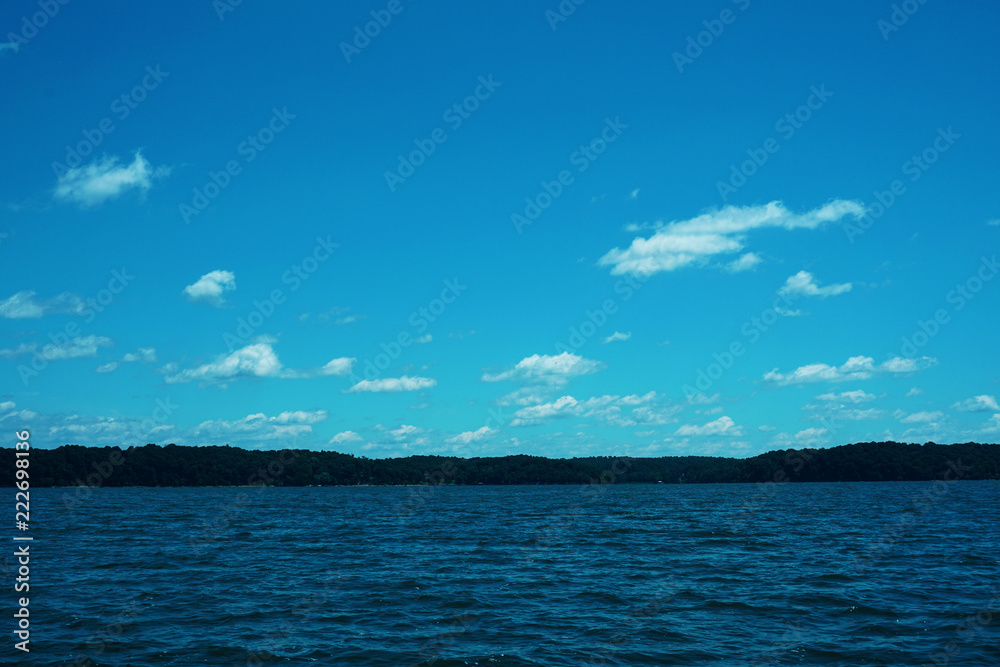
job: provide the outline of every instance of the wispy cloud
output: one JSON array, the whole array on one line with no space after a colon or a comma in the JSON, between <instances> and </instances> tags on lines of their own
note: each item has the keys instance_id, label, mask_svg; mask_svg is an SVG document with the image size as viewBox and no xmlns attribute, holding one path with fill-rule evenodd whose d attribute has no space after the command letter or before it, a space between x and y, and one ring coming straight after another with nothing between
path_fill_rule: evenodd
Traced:
<instances>
[{"instance_id":1,"label":"wispy cloud","mask_svg":"<svg viewBox=\"0 0 1000 667\"><path fill-rule=\"evenodd\" d=\"M763 261L756 253L750 252L744 254L739 258L725 265L726 270L734 273L743 272L755 269Z\"/></svg>"},{"instance_id":2,"label":"wispy cloud","mask_svg":"<svg viewBox=\"0 0 1000 667\"><path fill-rule=\"evenodd\" d=\"M126 353L122 358L122 362L132 362L155 363L157 360L156 348L144 347L136 349L138 350L134 353Z\"/></svg>"},{"instance_id":3,"label":"wispy cloud","mask_svg":"<svg viewBox=\"0 0 1000 667\"><path fill-rule=\"evenodd\" d=\"M810 273L803 270L788 278L783 286L779 289L779 293L792 296L815 296L823 298L830 296L842 294L851 291L853 283L833 284L821 287L817 283L815 277Z\"/></svg>"},{"instance_id":4,"label":"wispy cloud","mask_svg":"<svg viewBox=\"0 0 1000 667\"><path fill-rule=\"evenodd\" d=\"M996 412L1000 411L1000 406L994 396L990 395L980 395L955 403L952 407L958 411L967 412Z\"/></svg>"},{"instance_id":5,"label":"wispy cloud","mask_svg":"<svg viewBox=\"0 0 1000 667\"><path fill-rule=\"evenodd\" d=\"M632 336L632 332L621 332L615 331L614 333L607 337L602 340L602 343L607 344L612 342L616 342L621 341L621 342L628 341Z\"/></svg>"},{"instance_id":6,"label":"wispy cloud","mask_svg":"<svg viewBox=\"0 0 1000 667\"><path fill-rule=\"evenodd\" d=\"M347 391L348 393L371 392L379 393L386 392L414 391L432 388L437 384L436 379L413 376L403 376L398 378L381 378L373 380L362 380L350 387Z\"/></svg>"},{"instance_id":7,"label":"wispy cloud","mask_svg":"<svg viewBox=\"0 0 1000 667\"><path fill-rule=\"evenodd\" d=\"M237 420L210 420L202 422L191 431L194 435L200 437L208 436L215 442L225 441L250 442L257 440L280 440L305 436L312 434L312 425L327 419L328 414L326 410L308 411L297 410L283 412L275 416L269 416L263 413L252 414Z\"/></svg>"},{"instance_id":8,"label":"wispy cloud","mask_svg":"<svg viewBox=\"0 0 1000 667\"><path fill-rule=\"evenodd\" d=\"M24 343L15 348L0 349L0 357L9 359L28 354L37 354L42 358L49 361L85 357L94 357L100 348L109 347L113 345L112 339L100 336L89 335L75 337L59 344L51 343L41 347L36 343Z\"/></svg>"},{"instance_id":9,"label":"wispy cloud","mask_svg":"<svg viewBox=\"0 0 1000 667\"><path fill-rule=\"evenodd\" d=\"M592 397L584 400L578 400L572 396L566 395L552 401L527 406L516 411L511 422L511 426L526 426L535 425L555 419L570 417L590 419L596 422L619 426L635 426L641 424L664 424L676 421L675 415L681 408L657 403L657 395L653 390L643 395L605 395Z\"/></svg>"},{"instance_id":10,"label":"wispy cloud","mask_svg":"<svg viewBox=\"0 0 1000 667\"><path fill-rule=\"evenodd\" d=\"M649 238L637 237L627 249L614 248L599 260L598 265L611 267L611 274L648 274L691 266L705 266L718 255L731 254L744 250L747 234L751 231L768 228L792 229L815 229L829 222L834 222L846 216L863 217L865 210L861 203L847 200L835 200L821 207L801 214L792 213L779 201L760 206L728 206L690 219L670 222L659 229Z\"/></svg>"},{"instance_id":11,"label":"wispy cloud","mask_svg":"<svg viewBox=\"0 0 1000 667\"><path fill-rule=\"evenodd\" d=\"M132 164L122 165L117 157L103 157L98 161L83 167L69 168L58 178L54 193L57 199L79 204L83 207L90 207L118 197L129 190L137 189L144 195L152 186L154 181L169 175L170 169L164 166L154 167L143 157L140 151L136 151Z\"/></svg>"},{"instance_id":12,"label":"wispy cloud","mask_svg":"<svg viewBox=\"0 0 1000 667\"><path fill-rule=\"evenodd\" d=\"M718 435L731 436L741 436L743 433L741 427L737 426L731 418L727 416L723 416L715 420L700 426L694 425L683 425L678 428L674 435L687 436L714 436Z\"/></svg>"},{"instance_id":13,"label":"wispy cloud","mask_svg":"<svg viewBox=\"0 0 1000 667\"><path fill-rule=\"evenodd\" d=\"M324 367L304 370L288 369L284 367L273 348L271 342L258 342L250 344L227 355L221 355L213 361L194 368L176 372L176 367L170 363L164 369L166 383L184 383L194 381L213 383L251 377L297 379L350 374L355 358L342 358L331 360Z\"/></svg>"},{"instance_id":14,"label":"wispy cloud","mask_svg":"<svg viewBox=\"0 0 1000 667\"><path fill-rule=\"evenodd\" d=\"M139 348L135 353L127 353L122 357L121 361L112 361L101 365L94 370L98 373L109 373L114 371L120 367L121 363L133 363L137 362L148 363L156 363L157 357L155 348Z\"/></svg>"},{"instance_id":15,"label":"wispy cloud","mask_svg":"<svg viewBox=\"0 0 1000 667\"><path fill-rule=\"evenodd\" d=\"M922 411L909 414L908 415L899 411L895 416L903 423L934 423L940 421L944 416L943 412L939 411Z\"/></svg>"},{"instance_id":16,"label":"wispy cloud","mask_svg":"<svg viewBox=\"0 0 1000 667\"><path fill-rule=\"evenodd\" d=\"M481 441L490 437L497 433L497 429L494 429L487 426L484 426L474 431L469 431L461 433L447 440L447 442L454 443L467 444Z\"/></svg>"},{"instance_id":17,"label":"wispy cloud","mask_svg":"<svg viewBox=\"0 0 1000 667\"><path fill-rule=\"evenodd\" d=\"M36 319L48 314L62 313L67 314L80 314L87 308L83 299L76 294L68 293L63 293L46 300L38 300L34 291L26 290L19 292L0 302L0 317L8 319Z\"/></svg>"},{"instance_id":18,"label":"wispy cloud","mask_svg":"<svg viewBox=\"0 0 1000 667\"><path fill-rule=\"evenodd\" d=\"M855 404L867 402L875 400L876 396L861 390L853 390L839 393L828 393L817 396L817 400L833 402L847 402Z\"/></svg>"},{"instance_id":19,"label":"wispy cloud","mask_svg":"<svg viewBox=\"0 0 1000 667\"><path fill-rule=\"evenodd\" d=\"M216 307L222 307L225 303L223 293L229 291L234 291L236 287L235 273L225 270L214 270L202 276L194 283L185 287L183 293L187 295L189 301L196 303L204 303Z\"/></svg>"},{"instance_id":20,"label":"wispy cloud","mask_svg":"<svg viewBox=\"0 0 1000 667\"><path fill-rule=\"evenodd\" d=\"M361 442L365 439L357 433L349 430L347 431L339 432L333 436L329 442L331 444L341 444L353 442Z\"/></svg>"},{"instance_id":21,"label":"wispy cloud","mask_svg":"<svg viewBox=\"0 0 1000 667\"><path fill-rule=\"evenodd\" d=\"M763 380L781 385L786 385L825 381L830 382L867 379L876 374L896 374L911 373L931 367L938 363L936 359L929 357L924 357L911 359L896 357L877 365L871 357L857 356L849 358L842 366L833 366L822 363L816 363L802 366L787 374L779 372L777 368L765 374Z\"/></svg>"},{"instance_id":22,"label":"wispy cloud","mask_svg":"<svg viewBox=\"0 0 1000 667\"><path fill-rule=\"evenodd\" d=\"M514 380L532 383L542 383L554 385L562 385L568 382L573 377L594 373L605 366L602 362L586 359L580 356L568 352L564 352L558 355L534 355L524 358L511 369L496 374L484 373L482 377L482 381L491 382L510 380Z\"/></svg>"}]
</instances>

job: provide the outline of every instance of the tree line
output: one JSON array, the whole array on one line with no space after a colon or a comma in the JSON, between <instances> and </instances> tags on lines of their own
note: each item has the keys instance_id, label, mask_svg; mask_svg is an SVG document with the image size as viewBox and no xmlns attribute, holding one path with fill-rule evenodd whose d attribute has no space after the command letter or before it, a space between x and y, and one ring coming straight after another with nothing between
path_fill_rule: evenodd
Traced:
<instances>
[{"instance_id":1,"label":"tree line","mask_svg":"<svg viewBox=\"0 0 1000 667\"><path fill-rule=\"evenodd\" d=\"M942 479L948 470L960 470L959 478L973 480L1000 479L1000 445L969 443L943 445L932 443L865 442L824 449L793 449L773 451L746 459L700 456L672 456L647 458L599 457L556 459L525 455L477 458L457 458L434 456L376 459L336 452L297 449L275 450L249 450L227 446L148 445L128 448L67 445L54 449L31 450L31 487L72 486L249 486L407 485L436 484L475 485L625 483L732 483L881 481L916 481ZM15 466L3 466L3 484L13 487Z\"/></svg>"}]
</instances>

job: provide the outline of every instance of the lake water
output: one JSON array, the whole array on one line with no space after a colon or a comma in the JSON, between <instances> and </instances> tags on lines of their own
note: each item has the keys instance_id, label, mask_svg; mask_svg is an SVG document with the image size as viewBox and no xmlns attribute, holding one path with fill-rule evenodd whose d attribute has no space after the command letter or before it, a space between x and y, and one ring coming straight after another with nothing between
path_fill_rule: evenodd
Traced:
<instances>
[{"instance_id":1,"label":"lake water","mask_svg":"<svg viewBox=\"0 0 1000 667\"><path fill-rule=\"evenodd\" d=\"M31 657L20 664L185 665L561 666L566 665L1000 665L1000 482L926 482L756 485L665 485L292 488L100 489L68 512L65 489L32 489ZM13 609L16 594L8 590L4 608Z\"/></svg>"}]
</instances>

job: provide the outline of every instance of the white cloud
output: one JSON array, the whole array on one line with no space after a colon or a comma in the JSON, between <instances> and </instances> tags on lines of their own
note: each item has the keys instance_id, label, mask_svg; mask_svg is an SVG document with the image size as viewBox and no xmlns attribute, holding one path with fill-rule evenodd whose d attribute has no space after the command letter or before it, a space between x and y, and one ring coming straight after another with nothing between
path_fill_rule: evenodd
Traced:
<instances>
[{"instance_id":1,"label":"white cloud","mask_svg":"<svg viewBox=\"0 0 1000 667\"><path fill-rule=\"evenodd\" d=\"M674 406L653 405L657 399L656 391L650 391L643 395L605 395L593 397L580 401L569 395L563 396L553 401L521 408L514 413L510 426L525 426L538 424L553 419L565 417L579 417L617 426L634 426L638 424L661 424L676 421L673 417L681 408Z\"/></svg>"},{"instance_id":2,"label":"white cloud","mask_svg":"<svg viewBox=\"0 0 1000 667\"><path fill-rule=\"evenodd\" d=\"M492 436L497 433L497 429L493 429L487 426L483 426L475 431L469 431L461 433L447 440L447 442L454 443L467 444L473 442L477 442Z\"/></svg>"},{"instance_id":3,"label":"white cloud","mask_svg":"<svg viewBox=\"0 0 1000 667\"><path fill-rule=\"evenodd\" d=\"M410 436L421 432L421 429L413 425L406 425L404 424L395 429L390 429L389 433L395 440L400 441L407 439Z\"/></svg>"},{"instance_id":4,"label":"white cloud","mask_svg":"<svg viewBox=\"0 0 1000 667\"><path fill-rule=\"evenodd\" d=\"M12 359L23 355L32 353L37 347L37 343L22 343L14 348L4 348L0 349L0 358L7 359Z\"/></svg>"},{"instance_id":5,"label":"white cloud","mask_svg":"<svg viewBox=\"0 0 1000 667\"><path fill-rule=\"evenodd\" d=\"M223 292L236 290L235 276L231 271L221 270L214 270L202 276L194 283L185 287L183 291L191 302L203 302L218 308L224 304Z\"/></svg>"},{"instance_id":6,"label":"white cloud","mask_svg":"<svg viewBox=\"0 0 1000 667\"><path fill-rule=\"evenodd\" d=\"M372 380L361 380L346 391L350 393L367 392L389 392L412 391L432 388L438 384L436 380L430 378L404 376L397 378L383 378Z\"/></svg>"},{"instance_id":7,"label":"white cloud","mask_svg":"<svg viewBox=\"0 0 1000 667\"><path fill-rule=\"evenodd\" d=\"M802 214L796 214L790 211L779 201L760 206L728 206L720 210L713 210L691 219L670 222L659 229L649 238L636 237L627 249L614 248L603 256L597 264L610 267L612 274L648 274L691 266L705 266L715 255L736 253L744 249L748 231L767 228L796 229L815 229L828 222L834 222L849 214L860 219L865 210L862 204L854 201L834 200L824 206Z\"/></svg>"},{"instance_id":8,"label":"white cloud","mask_svg":"<svg viewBox=\"0 0 1000 667\"><path fill-rule=\"evenodd\" d=\"M35 319L47 314L63 313L70 314L81 314L86 307L84 300L75 294L63 293L51 299L38 301L34 291L27 290L19 292L0 302L0 317L8 319Z\"/></svg>"},{"instance_id":9,"label":"white cloud","mask_svg":"<svg viewBox=\"0 0 1000 667\"><path fill-rule=\"evenodd\" d=\"M938 363L936 359L928 357L914 358L905 358L898 357L887 360L880 366L880 370L892 373L910 373L919 371L935 365Z\"/></svg>"},{"instance_id":10,"label":"white cloud","mask_svg":"<svg viewBox=\"0 0 1000 667\"><path fill-rule=\"evenodd\" d=\"M326 419L329 414L324 410L317 411L299 411L283 412L276 416L268 416L263 413L252 414L238 420L210 420L203 422L192 430L193 434L200 437L212 437L214 445L223 440L230 442L234 440L240 442L295 438L310 435L312 431L312 425Z\"/></svg>"},{"instance_id":11,"label":"white cloud","mask_svg":"<svg viewBox=\"0 0 1000 667\"><path fill-rule=\"evenodd\" d=\"M982 432L991 433L1000 432L1000 413L993 415L987 423Z\"/></svg>"},{"instance_id":12,"label":"white cloud","mask_svg":"<svg viewBox=\"0 0 1000 667\"><path fill-rule=\"evenodd\" d=\"M900 421L904 423L930 423L939 421L944 416L942 412L938 411L928 412L930 411L921 411L900 418Z\"/></svg>"},{"instance_id":13,"label":"white cloud","mask_svg":"<svg viewBox=\"0 0 1000 667\"><path fill-rule=\"evenodd\" d=\"M763 380L782 385L788 385L823 381L834 382L867 379L875 374L888 373L897 374L914 372L936 365L938 360L928 357L923 357L916 359L892 358L876 366L872 357L856 356L850 358L840 367L819 363L809 364L798 368L787 374L779 373L777 367L763 376Z\"/></svg>"},{"instance_id":14,"label":"white cloud","mask_svg":"<svg viewBox=\"0 0 1000 667\"><path fill-rule=\"evenodd\" d=\"M432 334L427 333L415 339L414 338L414 342L420 344L426 344L432 342L433 338Z\"/></svg>"},{"instance_id":15,"label":"white cloud","mask_svg":"<svg viewBox=\"0 0 1000 667\"><path fill-rule=\"evenodd\" d=\"M322 367L320 374L327 376L340 376L349 375L352 371L353 365L357 360L354 358L343 357L334 359L330 361Z\"/></svg>"},{"instance_id":16,"label":"white cloud","mask_svg":"<svg viewBox=\"0 0 1000 667\"><path fill-rule=\"evenodd\" d=\"M914 397L925 393L924 390L917 387L913 387L904 395L907 397Z\"/></svg>"},{"instance_id":17,"label":"white cloud","mask_svg":"<svg viewBox=\"0 0 1000 667\"><path fill-rule=\"evenodd\" d=\"M805 429L796 433L794 439L798 444L806 446L811 446L825 443L828 439L829 431L825 428L814 428Z\"/></svg>"},{"instance_id":18,"label":"white cloud","mask_svg":"<svg viewBox=\"0 0 1000 667\"><path fill-rule=\"evenodd\" d=\"M858 421L882 419L885 413L881 410L870 408L868 409L851 409L841 410L835 413L837 418Z\"/></svg>"},{"instance_id":19,"label":"white cloud","mask_svg":"<svg viewBox=\"0 0 1000 667\"><path fill-rule=\"evenodd\" d=\"M365 440L358 433L348 430L335 434L328 443L333 444L341 444L353 442L359 442Z\"/></svg>"},{"instance_id":20,"label":"white cloud","mask_svg":"<svg viewBox=\"0 0 1000 667\"><path fill-rule=\"evenodd\" d=\"M227 355L222 355L212 362L165 377L166 383L180 383L194 381L211 381L228 380L243 377L279 377L282 372L282 365L270 343L254 343L246 346Z\"/></svg>"},{"instance_id":21,"label":"white cloud","mask_svg":"<svg viewBox=\"0 0 1000 667\"><path fill-rule=\"evenodd\" d=\"M12 51L15 53L19 52L19 45L15 42L2 42L0 45L0 55L4 54L7 51Z\"/></svg>"},{"instance_id":22,"label":"white cloud","mask_svg":"<svg viewBox=\"0 0 1000 667\"><path fill-rule=\"evenodd\" d=\"M137 362L154 363L157 361L157 357L155 348L140 348L134 353L127 353L123 356L122 361L127 362Z\"/></svg>"},{"instance_id":23,"label":"white cloud","mask_svg":"<svg viewBox=\"0 0 1000 667\"><path fill-rule=\"evenodd\" d=\"M7 413L13 411L16 407L16 403L12 401L4 401L0 403L0 413Z\"/></svg>"},{"instance_id":24,"label":"white cloud","mask_svg":"<svg viewBox=\"0 0 1000 667\"><path fill-rule=\"evenodd\" d=\"M522 426L536 423L561 416L575 415L579 413L579 401L568 395L551 402L519 409L515 414L511 422L511 426Z\"/></svg>"},{"instance_id":25,"label":"white cloud","mask_svg":"<svg viewBox=\"0 0 1000 667\"><path fill-rule=\"evenodd\" d=\"M756 253L750 252L742 255L741 257L726 264L725 267L728 271L735 273L747 271L756 268L763 260Z\"/></svg>"},{"instance_id":26,"label":"white cloud","mask_svg":"<svg viewBox=\"0 0 1000 667\"><path fill-rule=\"evenodd\" d=\"M989 226L1000 226L1000 218L996 218L989 220L986 224Z\"/></svg>"},{"instance_id":27,"label":"white cloud","mask_svg":"<svg viewBox=\"0 0 1000 667\"><path fill-rule=\"evenodd\" d=\"M558 355L540 355L536 354L521 360L513 369L495 374L484 373L482 377L483 381L492 382L506 380L518 380L526 382L539 382L554 385L563 385L572 377L593 373L603 368L604 364L598 361L590 360L568 352L564 352Z\"/></svg>"},{"instance_id":28,"label":"white cloud","mask_svg":"<svg viewBox=\"0 0 1000 667\"><path fill-rule=\"evenodd\" d=\"M631 332L626 332L624 333L616 331L614 333L607 337L602 340L602 343L606 344L617 341L627 341L631 338L632 334Z\"/></svg>"},{"instance_id":29,"label":"white cloud","mask_svg":"<svg viewBox=\"0 0 1000 667\"><path fill-rule=\"evenodd\" d=\"M820 287L811 273L803 270L789 277L780 289L778 293L794 296L817 296L823 298L848 292L852 289L853 283L832 284L824 287Z\"/></svg>"},{"instance_id":30,"label":"white cloud","mask_svg":"<svg viewBox=\"0 0 1000 667\"><path fill-rule=\"evenodd\" d=\"M995 397L990 395L980 395L955 403L951 408L964 412L995 412L1000 411L1000 408Z\"/></svg>"},{"instance_id":31,"label":"white cloud","mask_svg":"<svg viewBox=\"0 0 1000 667\"><path fill-rule=\"evenodd\" d=\"M770 432L776 430L776 426L770 425L765 424L758 427L758 430L762 432Z\"/></svg>"},{"instance_id":32,"label":"white cloud","mask_svg":"<svg viewBox=\"0 0 1000 667\"><path fill-rule=\"evenodd\" d=\"M127 166L120 165L117 157L107 157L83 167L77 167L66 170L58 179L54 194L57 199L74 202L84 207L94 206L107 200L116 198L128 190L137 189L144 194L151 188L154 180L168 175L170 170L166 167L154 167L142 156L140 151L136 151L133 162Z\"/></svg>"},{"instance_id":33,"label":"white cloud","mask_svg":"<svg viewBox=\"0 0 1000 667\"><path fill-rule=\"evenodd\" d=\"M884 416L884 412L874 408L863 409L854 407L846 407L845 403L856 405L876 398L875 396L861 392L845 392L841 395L833 394L826 394L816 398L828 401L823 405L805 405L802 409L815 411L810 419L822 421L827 420L836 421L840 420L859 421L880 419ZM843 400L837 396L844 396Z\"/></svg>"},{"instance_id":34,"label":"white cloud","mask_svg":"<svg viewBox=\"0 0 1000 667\"><path fill-rule=\"evenodd\" d=\"M100 446L115 444L124 447L130 445L139 445L159 441L174 441L175 429L174 425L161 422L148 416L143 418L129 417L97 417L74 414L60 417L56 423L45 429L47 438L52 441L70 442L87 446ZM42 420L51 421L51 416L45 416ZM43 430L36 427L36 431Z\"/></svg>"},{"instance_id":35,"label":"white cloud","mask_svg":"<svg viewBox=\"0 0 1000 667\"><path fill-rule=\"evenodd\" d=\"M637 200L640 189L637 188L630 192L628 196L627 195L627 199L632 200Z\"/></svg>"},{"instance_id":36,"label":"white cloud","mask_svg":"<svg viewBox=\"0 0 1000 667\"><path fill-rule=\"evenodd\" d=\"M742 429L736 425L730 417L723 416L715 420L701 426L691 425L682 425L676 430L675 435L688 436L711 436L715 435L738 436L742 435Z\"/></svg>"},{"instance_id":37,"label":"white cloud","mask_svg":"<svg viewBox=\"0 0 1000 667\"><path fill-rule=\"evenodd\" d=\"M721 395L720 392L709 396L701 392L688 393L690 394L686 398L688 404L695 405L709 405L718 401Z\"/></svg>"},{"instance_id":38,"label":"white cloud","mask_svg":"<svg viewBox=\"0 0 1000 667\"><path fill-rule=\"evenodd\" d=\"M856 404L870 401L876 399L876 395L867 393L862 390L854 390L838 393L827 393L815 397L819 400L834 402L848 402Z\"/></svg>"},{"instance_id":39,"label":"white cloud","mask_svg":"<svg viewBox=\"0 0 1000 667\"><path fill-rule=\"evenodd\" d=\"M296 411L285 411L270 419L275 423L282 424L297 423L310 424L325 420L329 414L325 410L313 411L305 411L300 410Z\"/></svg>"},{"instance_id":40,"label":"white cloud","mask_svg":"<svg viewBox=\"0 0 1000 667\"><path fill-rule=\"evenodd\" d=\"M114 345L111 338L89 335L81 337L76 337L64 343L58 344L51 343L42 347L39 353L41 357L47 360L54 360L96 356L99 348L108 347Z\"/></svg>"},{"instance_id":41,"label":"white cloud","mask_svg":"<svg viewBox=\"0 0 1000 667\"><path fill-rule=\"evenodd\" d=\"M95 372L100 373L108 373L112 372L117 369L119 363L114 361L98 366L95 370Z\"/></svg>"}]
</instances>

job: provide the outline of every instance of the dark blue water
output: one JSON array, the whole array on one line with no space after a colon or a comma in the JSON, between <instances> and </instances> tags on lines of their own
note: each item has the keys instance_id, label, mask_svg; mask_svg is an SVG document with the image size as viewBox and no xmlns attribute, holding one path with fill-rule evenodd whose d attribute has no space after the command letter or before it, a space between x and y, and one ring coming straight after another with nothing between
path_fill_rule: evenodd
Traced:
<instances>
[{"instance_id":1,"label":"dark blue water","mask_svg":"<svg viewBox=\"0 0 1000 667\"><path fill-rule=\"evenodd\" d=\"M1000 483L994 482L771 485L702 485L208 489L100 489L69 513L62 489L33 489L32 654L23 664L172 665L547 665L1000 665ZM4 609L13 609L15 595L9 591Z\"/></svg>"}]
</instances>

